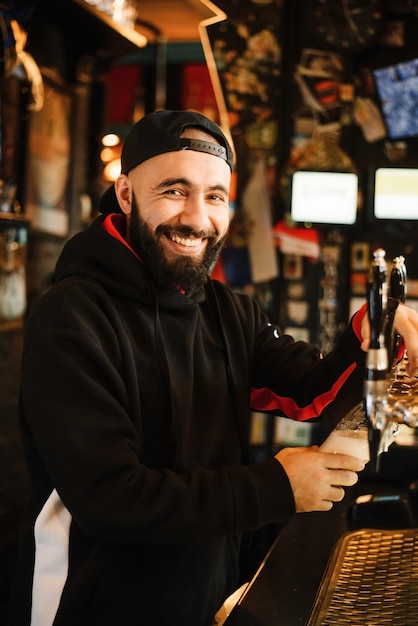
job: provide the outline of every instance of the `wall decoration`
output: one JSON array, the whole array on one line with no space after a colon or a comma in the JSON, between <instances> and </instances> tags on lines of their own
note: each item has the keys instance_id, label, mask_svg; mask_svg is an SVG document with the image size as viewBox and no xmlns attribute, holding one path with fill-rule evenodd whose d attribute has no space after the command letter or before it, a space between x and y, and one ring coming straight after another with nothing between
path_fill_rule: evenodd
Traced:
<instances>
[{"instance_id":1,"label":"wall decoration","mask_svg":"<svg viewBox=\"0 0 418 626\"><path fill-rule=\"evenodd\" d=\"M138 64L132 65L113 66L106 76L106 81L108 98L107 109L107 125L116 132L119 126L131 125L144 115L145 86L144 71L143 67Z\"/></svg>"},{"instance_id":2,"label":"wall decoration","mask_svg":"<svg viewBox=\"0 0 418 626\"><path fill-rule=\"evenodd\" d=\"M250 0L241 0L239 5L226 7L228 19L207 26L206 31L210 49L206 46L205 54L213 58L229 117L231 126L246 128L251 131L252 139L264 148L266 141L270 148L275 143L276 135L274 120L280 100L281 90L280 82L282 57L282 46L278 36L281 31L283 15L283 0L273 0L261 3Z\"/></svg>"},{"instance_id":3,"label":"wall decoration","mask_svg":"<svg viewBox=\"0 0 418 626\"><path fill-rule=\"evenodd\" d=\"M350 289L352 294L356 296L358 295L362 295L365 297L367 294L367 281L368 277L365 272L351 272L350 277Z\"/></svg>"},{"instance_id":4,"label":"wall decoration","mask_svg":"<svg viewBox=\"0 0 418 626\"><path fill-rule=\"evenodd\" d=\"M416 103L418 92L418 57L407 61L383 67L373 70L378 95L390 139L401 139L418 136L418 123L416 113Z\"/></svg>"},{"instance_id":5,"label":"wall decoration","mask_svg":"<svg viewBox=\"0 0 418 626\"><path fill-rule=\"evenodd\" d=\"M304 125L310 138L314 128L316 134L325 133L338 137L340 132L341 118L344 108L341 89L342 79L344 72L344 61L341 55L321 50L307 48L302 50L299 62L295 68L294 81L298 88L299 95L294 114L296 131L300 134ZM311 118L311 126L307 123Z\"/></svg>"},{"instance_id":6,"label":"wall decoration","mask_svg":"<svg viewBox=\"0 0 418 626\"><path fill-rule=\"evenodd\" d=\"M377 106L370 97L355 97L353 116L354 114L354 120L361 130L365 141L372 143L385 138L387 134L383 119Z\"/></svg>"},{"instance_id":7,"label":"wall decoration","mask_svg":"<svg viewBox=\"0 0 418 626\"><path fill-rule=\"evenodd\" d=\"M69 216L66 205L66 195L70 174L72 97L70 91L59 81L44 71L44 81L45 95L44 104L41 110L32 113L29 121L27 166L26 171L26 184L25 213L31 221L33 230L64 237L67 233Z\"/></svg>"},{"instance_id":8,"label":"wall decoration","mask_svg":"<svg viewBox=\"0 0 418 626\"><path fill-rule=\"evenodd\" d=\"M286 303L287 316L289 323L300 325L305 325L308 323L309 313L309 303L305 301L298 301L288 300Z\"/></svg>"},{"instance_id":9,"label":"wall decoration","mask_svg":"<svg viewBox=\"0 0 418 626\"><path fill-rule=\"evenodd\" d=\"M318 343L323 354L326 354L335 348L336 343L345 325L346 319L343 303L343 291L342 287L346 274L343 257L346 249L346 241L343 235L337 230L328 233L327 238L321 247L322 276L319 283L320 293L318 304L319 318L319 336Z\"/></svg>"},{"instance_id":10,"label":"wall decoration","mask_svg":"<svg viewBox=\"0 0 418 626\"><path fill-rule=\"evenodd\" d=\"M285 254L283 258L283 277L288 280L300 280L303 275L303 260L301 255L291 254Z\"/></svg>"},{"instance_id":11,"label":"wall decoration","mask_svg":"<svg viewBox=\"0 0 418 626\"><path fill-rule=\"evenodd\" d=\"M306 297L306 286L303 281L292 280L288 283L286 287L286 294L289 299L296 300L302 299Z\"/></svg>"},{"instance_id":12,"label":"wall decoration","mask_svg":"<svg viewBox=\"0 0 418 626\"><path fill-rule=\"evenodd\" d=\"M352 271L367 272L369 268L370 262L370 246L368 242L361 241L357 241L352 243L351 247L350 262L350 268Z\"/></svg>"},{"instance_id":13,"label":"wall decoration","mask_svg":"<svg viewBox=\"0 0 418 626\"><path fill-rule=\"evenodd\" d=\"M370 47L377 39L384 25L385 11L385 3L381 0L359 0L350 3L343 0L310 0L306 4L304 16L318 44L326 49L342 51L346 53L357 53Z\"/></svg>"},{"instance_id":14,"label":"wall decoration","mask_svg":"<svg viewBox=\"0 0 418 626\"><path fill-rule=\"evenodd\" d=\"M254 168L251 176L244 190L242 201L243 208L247 216L253 222L248 238L248 246L251 264L253 282L258 283L268 281L278 276L278 261L272 233L272 210L267 186L265 162L263 158L259 158L258 163Z\"/></svg>"},{"instance_id":15,"label":"wall decoration","mask_svg":"<svg viewBox=\"0 0 418 626\"><path fill-rule=\"evenodd\" d=\"M182 69L182 81L181 108L199 111L215 121L219 116L216 97L209 70L207 64L203 63L187 63Z\"/></svg>"}]
</instances>

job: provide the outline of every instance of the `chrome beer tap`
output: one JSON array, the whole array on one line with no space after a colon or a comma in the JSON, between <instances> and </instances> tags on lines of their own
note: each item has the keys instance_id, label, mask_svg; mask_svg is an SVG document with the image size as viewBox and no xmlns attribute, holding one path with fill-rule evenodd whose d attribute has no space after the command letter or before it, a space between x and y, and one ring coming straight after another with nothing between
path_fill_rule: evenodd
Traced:
<instances>
[{"instance_id":1,"label":"chrome beer tap","mask_svg":"<svg viewBox=\"0 0 418 626\"><path fill-rule=\"evenodd\" d=\"M374 253L369 273L368 290L368 298L370 325L370 345L366 358L363 400L355 406L342 418L328 438L319 447L327 452L334 451L346 452L349 438L353 447L349 453L358 453L359 457L370 460L370 469L374 472L378 472L381 453L387 452L399 431L399 424L406 424L413 427L418 426L418 403L414 394L418 389L418 379L412 379L406 374L405 365L408 358L404 355L399 357L402 339L394 330L395 313L399 303L404 302L406 293L406 269L403 257L395 257L388 282L387 275L386 252L382 249L378 249ZM367 442L368 446L367 455L362 442ZM390 298L387 292L390 287Z\"/></svg>"},{"instance_id":2,"label":"chrome beer tap","mask_svg":"<svg viewBox=\"0 0 418 626\"><path fill-rule=\"evenodd\" d=\"M386 416L386 423L381 435L380 448L380 452L387 452L391 444L399 432L399 424L393 412L394 404L391 392L394 388L402 361L399 355L402 342L402 336L394 330L394 319L396 310L399 303L404 303L406 298L406 271L405 260L403 256L399 256L394 258L391 272L389 278L389 293L391 297L387 299L387 305L383 323L384 331L385 344L388 354L388 371L387 376L388 396L385 408Z\"/></svg>"},{"instance_id":3,"label":"chrome beer tap","mask_svg":"<svg viewBox=\"0 0 418 626\"><path fill-rule=\"evenodd\" d=\"M389 280L389 292L391 297L398 303L405 303L406 297L406 277L407 279L405 260L404 256L398 256L393 259L393 264ZM393 318L390 324L387 324L386 343L390 349L389 358L390 374L395 376L399 361L399 353L401 345L401 337L398 332L393 332Z\"/></svg>"},{"instance_id":4,"label":"chrome beer tap","mask_svg":"<svg viewBox=\"0 0 418 626\"><path fill-rule=\"evenodd\" d=\"M398 433L400 423L414 428L418 427L418 380L407 375L405 368L408 355L399 356L402 339L400 335L394 331L394 317L398 304L406 301L406 271L405 260L402 256L394 258L389 283L391 297L387 298L385 252L380 249L375 252L370 271L368 296L371 331L370 348L366 358L366 368L364 388L364 406L368 424L371 470L378 471L379 467L380 453L386 452Z\"/></svg>"},{"instance_id":5,"label":"chrome beer tap","mask_svg":"<svg viewBox=\"0 0 418 626\"><path fill-rule=\"evenodd\" d=\"M378 471L382 434L387 425L386 414L387 395L388 353L385 340L384 329L384 323L387 306L387 267L384 250L379 249L374 252L369 273L368 290L368 302L370 325L370 345L366 357L364 388L364 405L368 426L368 436L370 452L370 464L372 471Z\"/></svg>"},{"instance_id":6,"label":"chrome beer tap","mask_svg":"<svg viewBox=\"0 0 418 626\"><path fill-rule=\"evenodd\" d=\"M404 424L415 429L418 425L418 379L410 377L406 372L406 365L408 358L406 353L399 360L399 352L401 347L402 339L396 332L393 334L392 353L392 369L388 381L387 419L394 424ZM400 256L393 259L393 268L391 274L390 285L391 295L400 302L404 303L406 298L407 273L404 256Z\"/></svg>"}]
</instances>

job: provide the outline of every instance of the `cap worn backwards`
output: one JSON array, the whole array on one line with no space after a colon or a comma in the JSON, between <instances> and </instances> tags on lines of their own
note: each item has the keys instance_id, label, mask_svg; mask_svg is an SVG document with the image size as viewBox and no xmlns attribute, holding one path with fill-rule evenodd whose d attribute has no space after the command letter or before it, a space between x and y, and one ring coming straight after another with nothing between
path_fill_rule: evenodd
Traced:
<instances>
[{"instance_id":1,"label":"cap worn backwards","mask_svg":"<svg viewBox=\"0 0 418 626\"><path fill-rule=\"evenodd\" d=\"M212 154L225 160L232 171L233 163L233 152L227 139L220 127L205 116L193 111L173 111L163 110L148 114L135 124L129 132L124 142L121 157L121 173L125 174L148 159L165 153L182 150L192 150ZM116 198L114 184L103 195L99 203L99 209L102 213L121 212ZM188 126L197 128L210 135L219 143L212 142L200 139L181 137Z\"/></svg>"}]
</instances>

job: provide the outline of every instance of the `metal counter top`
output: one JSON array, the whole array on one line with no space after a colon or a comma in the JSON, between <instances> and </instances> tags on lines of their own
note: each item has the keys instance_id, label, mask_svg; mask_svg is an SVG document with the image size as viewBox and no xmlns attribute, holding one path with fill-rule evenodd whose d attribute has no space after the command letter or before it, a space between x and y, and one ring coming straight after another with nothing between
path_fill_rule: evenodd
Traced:
<instances>
[{"instance_id":1,"label":"metal counter top","mask_svg":"<svg viewBox=\"0 0 418 626\"><path fill-rule=\"evenodd\" d=\"M364 523L350 520L349 508L360 494L372 494L400 493L407 489L413 476L418 477L418 448L406 455L405 460L407 469L401 473L397 450L384 460L389 470L384 467L380 476L376 477L364 474L358 484L347 490L343 501L334 505L332 511L297 514L281 531L246 591L225 622L225 626L306 626L309 622L318 597L329 562L340 539L347 533L364 528L401 528L396 524L390 525L384 519L380 525L376 520ZM410 499L415 514L418 507L418 498ZM397 480L388 479L389 473L396 474ZM396 472L391 471L395 462Z\"/></svg>"}]
</instances>

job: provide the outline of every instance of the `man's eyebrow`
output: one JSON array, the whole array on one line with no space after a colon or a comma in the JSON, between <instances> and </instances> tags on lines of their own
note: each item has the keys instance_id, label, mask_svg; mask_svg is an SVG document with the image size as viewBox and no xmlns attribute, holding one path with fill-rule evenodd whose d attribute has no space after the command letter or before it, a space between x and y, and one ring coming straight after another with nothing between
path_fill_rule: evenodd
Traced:
<instances>
[{"instance_id":1,"label":"man's eyebrow","mask_svg":"<svg viewBox=\"0 0 418 626\"><path fill-rule=\"evenodd\" d=\"M192 183L189 179L182 177L177 178L168 178L161 181L157 184L156 189L163 189L168 188L174 185L179 185L177 184L183 185L186 187L192 187ZM226 186L220 183L213 185L207 187L207 191L221 191L225 194L229 194L229 189L225 187Z\"/></svg>"},{"instance_id":2,"label":"man's eyebrow","mask_svg":"<svg viewBox=\"0 0 418 626\"><path fill-rule=\"evenodd\" d=\"M226 187L222 184L221 183L208 187L208 191L221 191L225 194L228 195L229 193L229 188Z\"/></svg>"},{"instance_id":3,"label":"man's eyebrow","mask_svg":"<svg viewBox=\"0 0 418 626\"><path fill-rule=\"evenodd\" d=\"M190 187L192 184L190 180L186 178L182 177L176 178L178 177L174 178L168 178L161 181L156 185L157 189L161 189L172 186L178 184L179 184Z\"/></svg>"}]
</instances>

